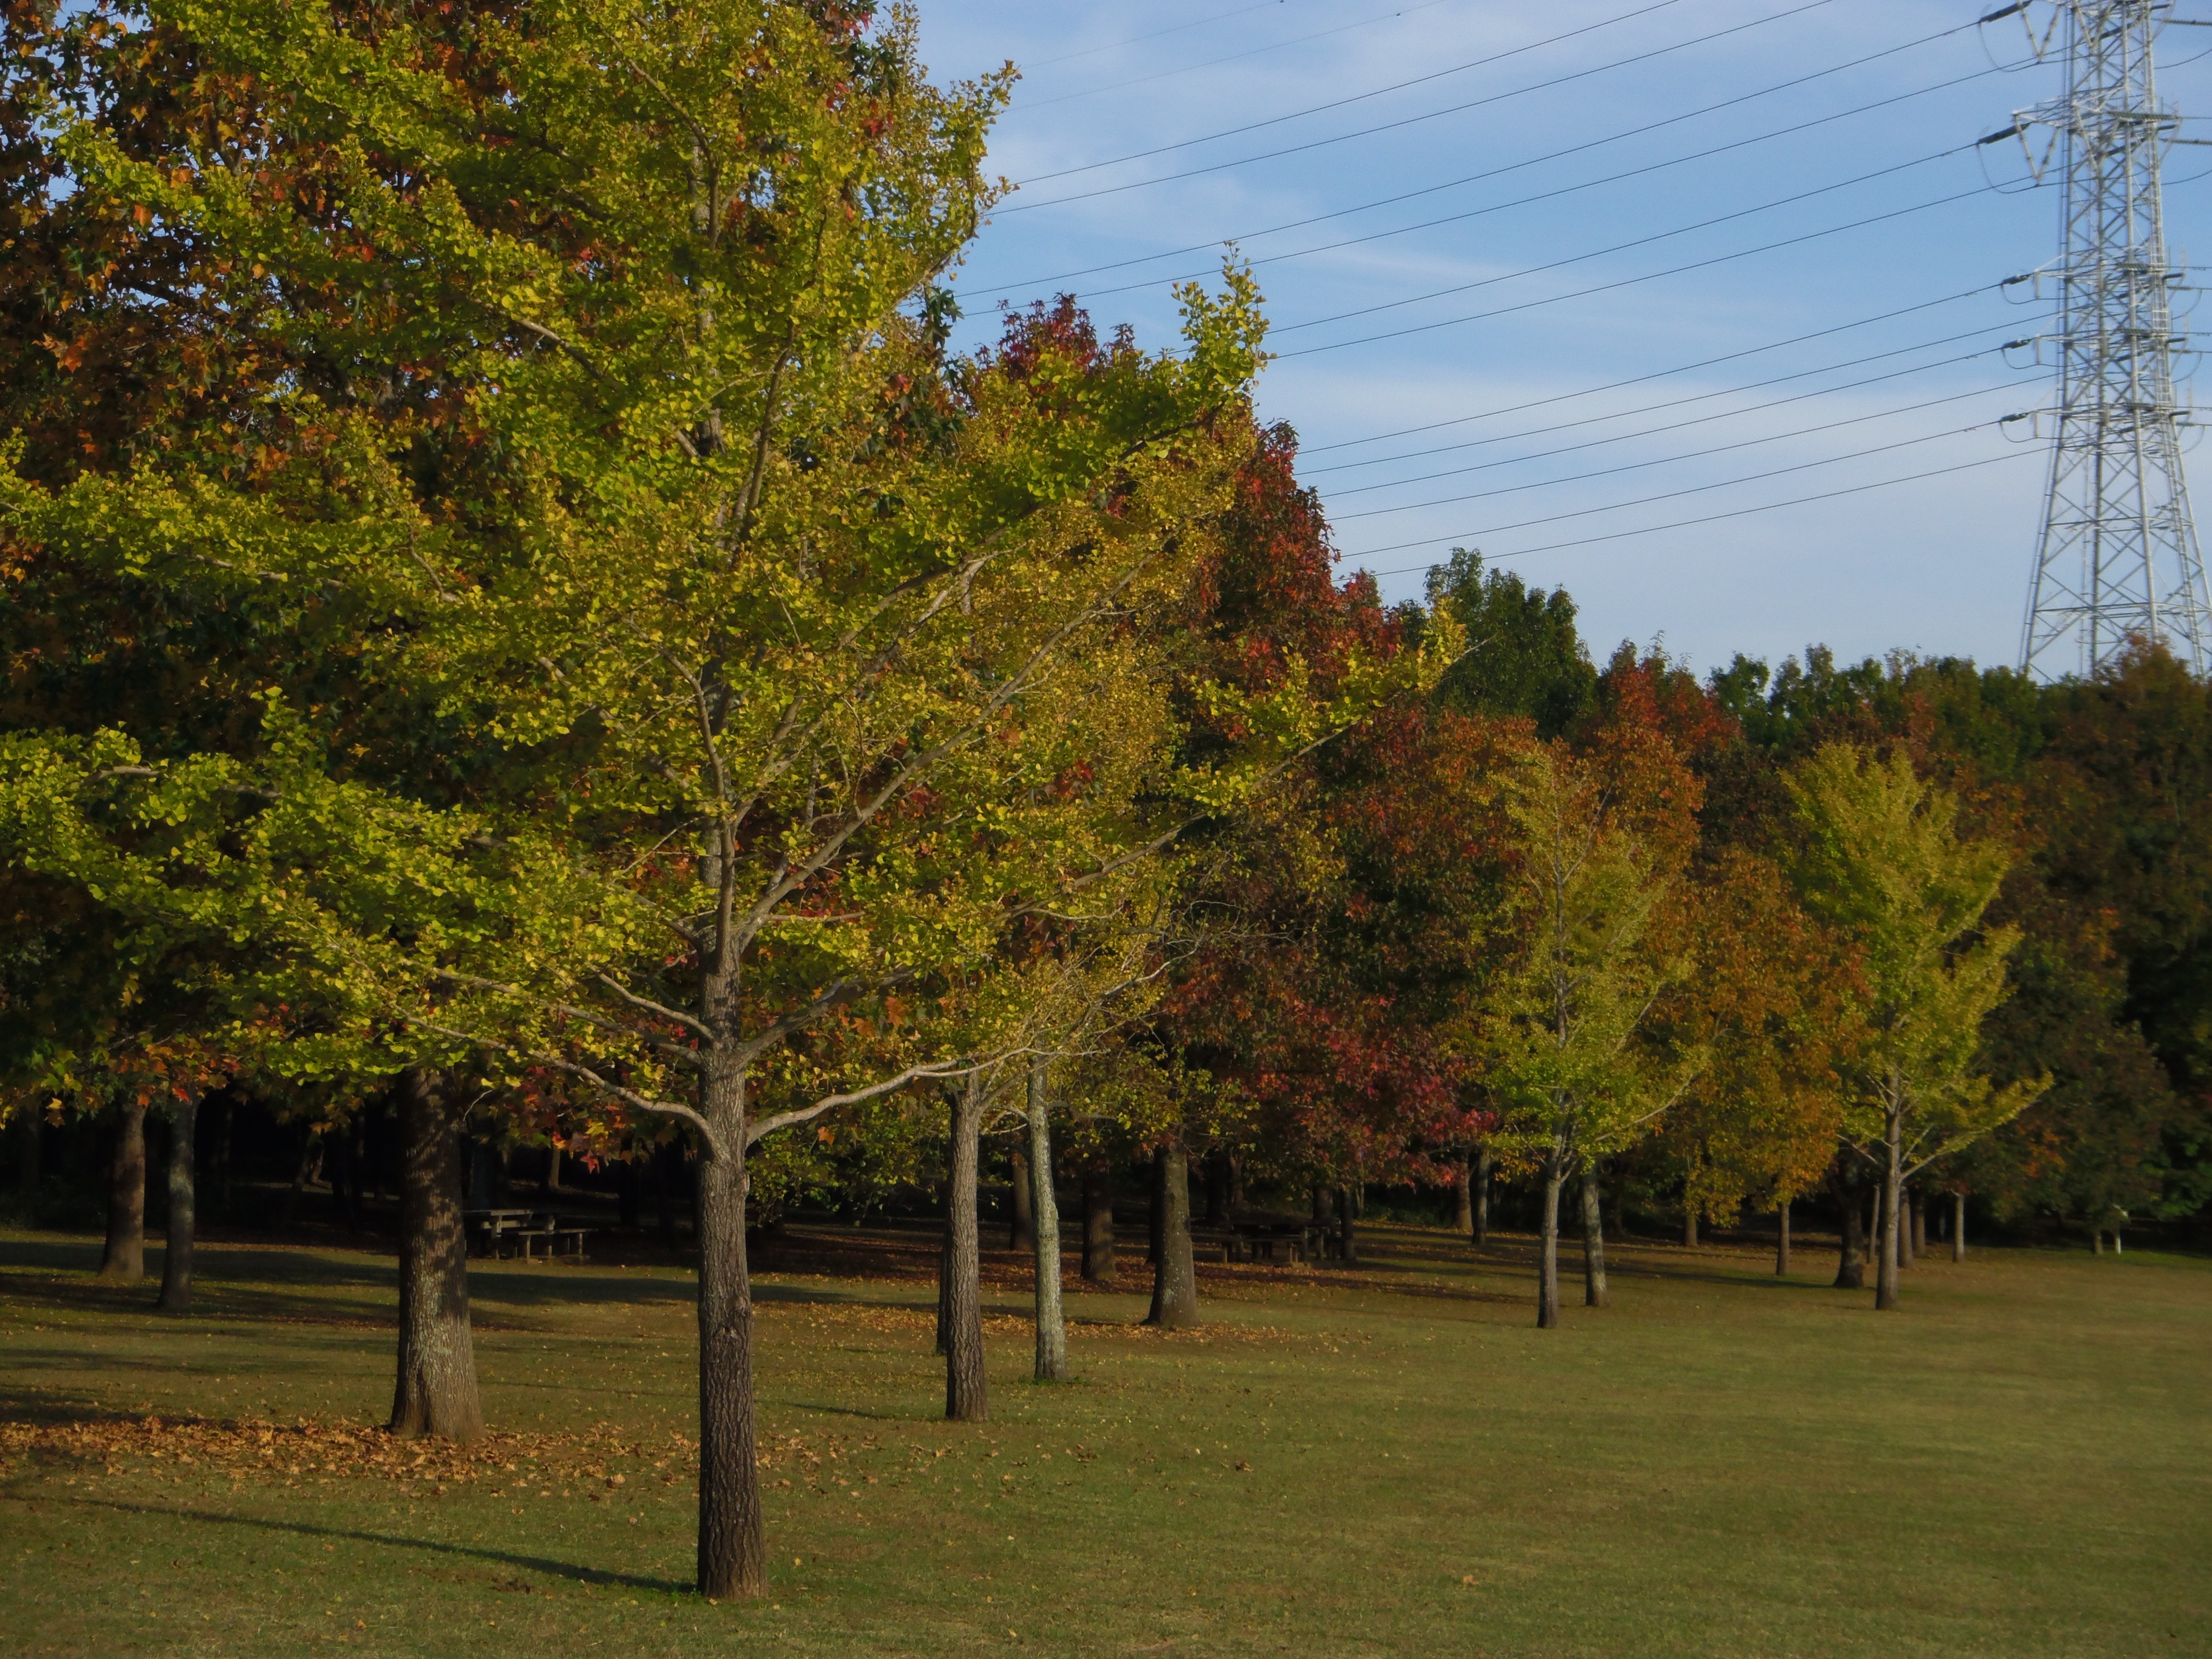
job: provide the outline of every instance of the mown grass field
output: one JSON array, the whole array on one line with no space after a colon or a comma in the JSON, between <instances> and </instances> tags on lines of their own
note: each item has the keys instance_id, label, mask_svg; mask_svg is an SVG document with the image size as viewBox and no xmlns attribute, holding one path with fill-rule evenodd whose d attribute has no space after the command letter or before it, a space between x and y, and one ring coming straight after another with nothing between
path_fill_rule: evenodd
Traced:
<instances>
[{"instance_id":1,"label":"mown grass field","mask_svg":"<svg viewBox=\"0 0 2212 1659\"><path fill-rule=\"evenodd\" d=\"M1832 1258L1808 1250L1788 1282L1748 1251L1630 1246L1615 1265L1615 1308L1534 1329L1527 1240L1503 1239L1480 1260L1442 1234L1376 1227L1359 1274L1203 1269L1209 1328L1169 1339L1136 1330L1139 1297L1073 1294L1075 1384L1030 1386L1024 1297L1009 1267L990 1291L994 1421L946 1425L918 1247L887 1237L866 1278L770 1273L760 1285L773 1595L757 1607L708 1606L690 1594L691 1283L679 1270L483 1266L475 1277L480 1367L496 1439L473 1456L419 1455L369 1431L388 1404L393 1264L343 1251L205 1248L201 1312L180 1322L154 1314L153 1290L94 1285L95 1240L0 1234L0 1637L21 1655L945 1655L999 1650L1075 1655L1926 1656L2090 1659L2212 1653L2212 1263L2001 1250L1915 1267L1898 1315L1826 1287Z\"/></svg>"}]
</instances>

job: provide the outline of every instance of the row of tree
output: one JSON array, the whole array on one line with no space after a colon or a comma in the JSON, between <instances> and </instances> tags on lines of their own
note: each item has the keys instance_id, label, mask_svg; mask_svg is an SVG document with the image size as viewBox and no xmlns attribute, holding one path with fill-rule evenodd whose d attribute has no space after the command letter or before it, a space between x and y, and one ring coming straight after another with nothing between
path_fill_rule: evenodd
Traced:
<instances>
[{"instance_id":1,"label":"row of tree","mask_svg":"<svg viewBox=\"0 0 2212 1659\"><path fill-rule=\"evenodd\" d=\"M701 1589L720 1597L762 1585L746 1229L759 1204L907 1179L940 1146L948 1224L940 1323L951 1416L984 1413L976 1194L986 1121L1018 1122L1034 1212L1039 1377L1064 1374L1055 1167L1153 1162L1158 1322L1196 1317L1187 1212L1191 1159L1340 1206L1368 1183L1523 1171L1542 1192L1541 1322L1557 1322L1561 1194L1579 1195L1589 1300L1602 1304L1606 1184L1679 1190L1691 1224L1832 1188L1847 1224L1876 1195L1879 1306L1893 1305L1906 1182L2045 1207L2199 1203L2202 1004L2194 958L2203 690L2153 650L2106 682L2048 690L1955 665L1734 666L1704 685L1657 653L1590 663L1567 602L1455 556L1420 604L1387 610L1364 579L1341 584L1291 434L1253 417L1264 324L1249 278L1188 291L1177 352L1100 337L1070 300L1011 315L994 349L955 354L945 277L996 197L981 167L1006 77L940 89L916 60L913 18L832 0L570 0L291 9L235 0L10 6L0 78L0 371L4 977L9 1110L114 1117L118 1258L143 1215L144 1113L173 1116L166 1304L188 1304L196 1103L222 1088L319 1127L392 1103L404 1154L396 1431L466 1437L482 1426L468 1334L462 1147L469 1128L598 1158L689 1158L698 1219Z\"/></svg>"}]
</instances>

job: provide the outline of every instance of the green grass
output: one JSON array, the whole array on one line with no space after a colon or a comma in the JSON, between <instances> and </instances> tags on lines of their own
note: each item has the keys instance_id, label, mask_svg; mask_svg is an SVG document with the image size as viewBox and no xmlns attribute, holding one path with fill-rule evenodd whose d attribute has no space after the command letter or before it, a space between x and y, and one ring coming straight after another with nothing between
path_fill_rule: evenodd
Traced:
<instances>
[{"instance_id":1,"label":"green grass","mask_svg":"<svg viewBox=\"0 0 2212 1659\"><path fill-rule=\"evenodd\" d=\"M144 1290L94 1285L88 1240L0 1234L0 1419L21 1424L0 1477L0 1625L11 1653L130 1655L931 1655L1002 1649L1073 1655L2002 1656L2005 1658L2212 1654L2212 1267L2183 1259L1993 1251L1911 1269L1899 1314L1826 1288L1827 1261L1780 1283L1753 1254L1632 1247L1614 1273L1615 1308L1534 1329L1526 1241L1504 1240L1479 1262L1438 1233L1373 1229L1378 1265L1358 1276L1207 1271L1209 1328L1173 1339L1133 1331L1138 1297L1073 1296L1075 1384L1027 1385L1029 1337L1012 1279L990 1291L994 1421L945 1425L927 1281L764 1275L760 1340L773 1594L762 1605L709 1607L690 1595L690 1282L674 1270L485 1267L474 1279L487 1412L505 1440L495 1464L365 1465L369 1437L325 1469L336 1442L297 1435L229 1462L119 1418L374 1423L388 1402L392 1267L372 1255L228 1246L204 1249L202 1313L163 1320Z\"/></svg>"}]
</instances>

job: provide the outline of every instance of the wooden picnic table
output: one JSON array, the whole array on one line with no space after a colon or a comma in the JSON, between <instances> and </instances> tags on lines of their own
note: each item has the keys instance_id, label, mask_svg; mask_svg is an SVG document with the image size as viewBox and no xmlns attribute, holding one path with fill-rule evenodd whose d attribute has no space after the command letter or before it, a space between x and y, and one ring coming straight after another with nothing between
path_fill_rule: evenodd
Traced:
<instances>
[{"instance_id":1,"label":"wooden picnic table","mask_svg":"<svg viewBox=\"0 0 2212 1659\"><path fill-rule=\"evenodd\" d=\"M558 1247L563 1238L574 1239L574 1255L580 1264L584 1259L584 1241L595 1228L562 1221L552 1212L519 1208L490 1208L464 1211L464 1224L475 1230L483 1256L501 1260L507 1253L504 1245L519 1249L523 1261L536 1260L532 1249L541 1239L545 1244L548 1261L562 1253Z\"/></svg>"}]
</instances>

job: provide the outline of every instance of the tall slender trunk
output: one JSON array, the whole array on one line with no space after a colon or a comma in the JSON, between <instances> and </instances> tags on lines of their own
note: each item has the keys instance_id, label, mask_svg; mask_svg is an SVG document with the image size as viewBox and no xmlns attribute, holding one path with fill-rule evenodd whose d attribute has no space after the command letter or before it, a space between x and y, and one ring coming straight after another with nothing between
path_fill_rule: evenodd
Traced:
<instances>
[{"instance_id":1,"label":"tall slender trunk","mask_svg":"<svg viewBox=\"0 0 2212 1659\"><path fill-rule=\"evenodd\" d=\"M1164 1146L1153 1149L1149 1172L1148 1240L1147 1261L1157 1271L1164 1260L1166 1199L1165 1193L1167 1152Z\"/></svg>"},{"instance_id":2,"label":"tall slender trunk","mask_svg":"<svg viewBox=\"0 0 2212 1659\"><path fill-rule=\"evenodd\" d=\"M167 1173L167 1210L163 1274L158 1304L161 1311L178 1315L188 1310L191 1303L196 1211L195 1157L198 1097L191 1097L175 1103L170 1112L171 1131Z\"/></svg>"},{"instance_id":3,"label":"tall slender trunk","mask_svg":"<svg viewBox=\"0 0 2212 1659\"><path fill-rule=\"evenodd\" d=\"M1699 1243L1698 1229L1699 1213L1694 1196L1686 1192L1685 1203L1683 1242L1686 1248L1696 1249Z\"/></svg>"},{"instance_id":4,"label":"tall slender trunk","mask_svg":"<svg viewBox=\"0 0 2212 1659\"><path fill-rule=\"evenodd\" d=\"M563 1149L562 1140L557 1136L549 1143L541 1188L543 1194L550 1199L564 1192L561 1174Z\"/></svg>"},{"instance_id":5,"label":"tall slender trunk","mask_svg":"<svg viewBox=\"0 0 2212 1659\"><path fill-rule=\"evenodd\" d=\"M1349 1186L1340 1186L1337 1190L1337 1208L1343 1263L1347 1268L1358 1267L1355 1189Z\"/></svg>"},{"instance_id":6,"label":"tall slender trunk","mask_svg":"<svg viewBox=\"0 0 2212 1659\"><path fill-rule=\"evenodd\" d=\"M106 1279L134 1280L143 1279L146 1163L144 1105L127 1099L119 1107L110 1174L107 1233L100 1277Z\"/></svg>"},{"instance_id":7,"label":"tall slender trunk","mask_svg":"<svg viewBox=\"0 0 2212 1659\"><path fill-rule=\"evenodd\" d=\"M1900 1187L1898 1197L1898 1255L1899 1269L1913 1267L1917 1257L1912 1228L1912 1194L1909 1185Z\"/></svg>"},{"instance_id":8,"label":"tall slender trunk","mask_svg":"<svg viewBox=\"0 0 2212 1659\"><path fill-rule=\"evenodd\" d=\"M1953 1261L1964 1261L1966 1254L1966 1194L1962 1192L1954 1192L1952 1196L1951 1226Z\"/></svg>"},{"instance_id":9,"label":"tall slender trunk","mask_svg":"<svg viewBox=\"0 0 2212 1659\"><path fill-rule=\"evenodd\" d=\"M1109 1157L1096 1156L1086 1161L1084 1170L1084 1218L1082 1274L1085 1280L1108 1285L1116 1280L1114 1224L1114 1163Z\"/></svg>"},{"instance_id":10,"label":"tall slender trunk","mask_svg":"<svg viewBox=\"0 0 2212 1659\"><path fill-rule=\"evenodd\" d=\"M1031 1170L1031 1160L1026 1152L1018 1149L1010 1155L1010 1173L1011 1218L1008 1248L1012 1250L1034 1249L1036 1241Z\"/></svg>"},{"instance_id":11,"label":"tall slender trunk","mask_svg":"<svg viewBox=\"0 0 2212 1659\"><path fill-rule=\"evenodd\" d=\"M745 1238L749 1180L745 1165L746 1118L744 1078L729 1060L715 1054L701 1091L703 1114L721 1144L702 1146L696 1170L696 1209L699 1249L700 1463L696 1570L699 1591L711 1600L757 1597L765 1590L765 1554L758 1475L753 1369L754 1322Z\"/></svg>"},{"instance_id":12,"label":"tall slender trunk","mask_svg":"<svg viewBox=\"0 0 2212 1659\"><path fill-rule=\"evenodd\" d=\"M1161 1237L1160 1259L1156 1268L1152 1304L1146 1322L1166 1329L1190 1328L1200 1322L1195 1278L1188 1227L1189 1213L1188 1175L1186 1152L1178 1139L1167 1143L1156 1153L1158 1178L1156 1189Z\"/></svg>"},{"instance_id":13,"label":"tall slender trunk","mask_svg":"<svg viewBox=\"0 0 2212 1659\"><path fill-rule=\"evenodd\" d=\"M1902 1156L1902 1109L1893 1103L1886 1115L1885 1161L1880 1188L1879 1249L1875 1306L1878 1311L1893 1310L1899 1303L1899 1200L1901 1194Z\"/></svg>"},{"instance_id":14,"label":"tall slender trunk","mask_svg":"<svg viewBox=\"0 0 2212 1659\"><path fill-rule=\"evenodd\" d=\"M1462 1155L1454 1165L1454 1183L1455 1202L1454 1231L1462 1237L1472 1237L1475 1229L1471 1159Z\"/></svg>"},{"instance_id":15,"label":"tall slender trunk","mask_svg":"<svg viewBox=\"0 0 2212 1659\"><path fill-rule=\"evenodd\" d=\"M1556 1328L1560 1322L1558 1257L1559 1217L1560 1192L1565 1176L1565 1155L1564 1147L1556 1139L1546 1157L1542 1170L1543 1188L1540 1231L1538 1324L1540 1328Z\"/></svg>"},{"instance_id":16,"label":"tall slender trunk","mask_svg":"<svg viewBox=\"0 0 2212 1659\"><path fill-rule=\"evenodd\" d=\"M1787 1276L1791 1271L1791 1200L1785 1195L1778 1205L1778 1238L1776 1267L1777 1276Z\"/></svg>"},{"instance_id":17,"label":"tall slender trunk","mask_svg":"<svg viewBox=\"0 0 2212 1659\"><path fill-rule=\"evenodd\" d=\"M1486 1146L1478 1154L1474 1178L1474 1241L1477 1247L1486 1246L1490 1228L1492 1178L1494 1168L1494 1154Z\"/></svg>"},{"instance_id":18,"label":"tall slender trunk","mask_svg":"<svg viewBox=\"0 0 2212 1659\"><path fill-rule=\"evenodd\" d=\"M1850 1182L1839 1177L1832 1183L1840 1216L1839 1261L1833 1288L1850 1290L1863 1289L1863 1216L1860 1194Z\"/></svg>"},{"instance_id":19,"label":"tall slender trunk","mask_svg":"<svg viewBox=\"0 0 2212 1659\"><path fill-rule=\"evenodd\" d=\"M1605 1263L1600 1183L1595 1167L1583 1173L1580 1193L1585 1271L1585 1306L1601 1309L1609 1306L1609 1295Z\"/></svg>"},{"instance_id":20,"label":"tall slender trunk","mask_svg":"<svg viewBox=\"0 0 2212 1659\"><path fill-rule=\"evenodd\" d=\"M1031 1182L1035 1273L1035 1379L1041 1382L1064 1382L1067 1376L1066 1338L1061 1294L1061 1261L1059 1209L1054 1183L1045 1065L1040 1060L1030 1068L1027 1090L1028 1146L1027 1164Z\"/></svg>"},{"instance_id":21,"label":"tall slender trunk","mask_svg":"<svg viewBox=\"0 0 2212 1659\"><path fill-rule=\"evenodd\" d=\"M1231 1216L1243 1215L1248 1208L1245 1189L1243 1161L1241 1158L1233 1156L1227 1158L1229 1197L1229 1207Z\"/></svg>"},{"instance_id":22,"label":"tall slender trunk","mask_svg":"<svg viewBox=\"0 0 2212 1659\"><path fill-rule=\"evenodd\" d=\"M980 1073L965 1079L952 1097L949 1254L945 1282L946 1393L945 1416L950 1420L981 1422L988 1419L988 1391L981 1304L978 1174L983 1094Z\"/></svg>"},{"instance_id":23,"label":"tall slender trunk","mask_svg":"<svg viewBox=\"0 0 2212 1659\"><path fill-rule=\"evenodd\" d=\"M389 1428L396 1435L469 1441L482 1434L483 1425L473 1355L464 1222L463 1113L441 1074L415 1066L403 1074L399 1091L402 1172L399 1223L399 1327L396 1384Z\"/></svg>"}]
</instances>

